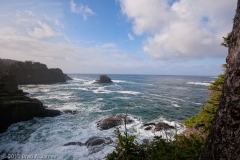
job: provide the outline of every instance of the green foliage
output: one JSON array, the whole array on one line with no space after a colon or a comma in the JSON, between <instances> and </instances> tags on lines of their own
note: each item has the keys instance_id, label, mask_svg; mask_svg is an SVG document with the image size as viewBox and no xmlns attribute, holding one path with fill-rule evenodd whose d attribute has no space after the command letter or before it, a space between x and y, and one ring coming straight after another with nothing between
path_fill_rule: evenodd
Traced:
<instances>
[{"instance_id":1,"label":"green foliage","mask_svg":"<svg viewBox=\"0 0 240 160\"><path fill-rule=\"evenodd\" d=\"M144 144L140 144L136 141L135 140L136 136L128 136L126 131L125 130L124 135L121 134L118 128L115 131L115 135L117 136L117 140L115 148L115 151L114 151L106 156L106 160L191 160L198 159L199 156L205 144L205 140L201 137L197 135L191 135L188 139L186 136L182 135L177 136L176 140L168 140L164 139L160 136L155 136L152 142L148 145Z\"/></svg>"},{"instance_id":2,"label":"green foliage","mask_svg":"<svg viewBox=\"0 0 240 160\"><path fill-rule=\"evenodd\" d=\"M8 70L12 71L10 70L20 70L25 69L23 70L28 69L47 69L47 66L46 65L39 62L29 61L22 62L18 61L19 62L16 62L10 65L8 69Z\"/></svg>"},{"instance_id":3,"label":"green foliage","mask_svg":"<svg viewBox=\"0 0 240 160\"><path fill-rule=\"evenodd\" d=\"M147 145L145 144L140 144L135 140L136 136L131 136L127 134L127 130L125 125L125 131L123 135L121 133L118 128L114 131L117 139L115 149L114 151L106 156L106 160L193 160L198 159L205 145L205 139L201 135L194 133L187 137L183 134L175 135L175 140L164 139L160 136L155 136L152 142ZM185 121L185 125L191 128L195 126L195 125L199 123L203 124L202 129L201 127L201 132L208 134L211 126L214 115L218 107L221 95L225 77L225 74L220 74L216 80L209 85L209 98L206 105L202 107L197 115L191 117ZM226 66L224 63L223 67L226 68Z\"/></svg>"},{"instance_id":4,"label":"green foliage","mask_svg":"<svg viewBox=\"0 0 240 160\"><path fill-rule=\"evenodd\" d=\"M205 125L202 127L202 131L208 133L210 129L212 121L214 117L214 115L216 111L217 107L213 105L205 105L207 106L202 107L199 113L198 114L198 115L190 117L189 119L185 120L185 125L189 127L194 127L196 124L201 123Z\"/></svg>"},{"instance_id":5,"label":"green foliage","mask_svg":"<svg viewBox=\"0 0 240 160\"><path fill-rule=\"evenodd\" d=\"M214 115L218 107L222 93L222 88L224 83L225 75L226 74L221 74L214 80L216 81L212 82L208 89L210 90L210 96L208 100L207 99L207 104L203 107L202 107L197 115L193 116L188 119L184 121L186 126L189 127L194 127L196 124L201 123L205 125L202 127L202 131L206 133L209 133L213 118L214 118Z\"/></svg>"},{"instance_id":6,"label":"green foliage","mask_svg":"<svg viewBox=\"0 0 240 160\"><path fill-rule=\"evenodd\" d=\"M119 128L116 128L116 129L114 132L117 138L115 149L116 150L109 154L108 154L106 158L109 160L116 160L114 159L121 160L127 160L134 159L139 160L142 158L140 157L145 157L146 151L146 149L144 152L144 148L142 145L138 144L135 140L136 137L131 135L130 136L126 133L128 132L126 130L122 136L121 131L120 133Z\"/></svg>"},{"instance_id":7,"label":"green foliage","mask_svg":"<svg viewBox=\"0 0 240 160\"><path fill-rule=\"evenodd\" d=\"M208 89L211 90L217 91L221 91L222 89L223 83L224 85L225 74L220 74L216 80L215 78L215 81L211 83L211 84Z\"/></svg>"},{"instance_id":8,"label":"green foliage","mask_svg":"<svg viewBox=\"0 0 240 160\"><path fill-rule=\"evenodd\" d=\"M231 32L229 33L228 33L227 37L223 37L224 40L221 44L222 46L229 47L230 40L232 36L232 32Z\"/></svg>"}]
</instances>

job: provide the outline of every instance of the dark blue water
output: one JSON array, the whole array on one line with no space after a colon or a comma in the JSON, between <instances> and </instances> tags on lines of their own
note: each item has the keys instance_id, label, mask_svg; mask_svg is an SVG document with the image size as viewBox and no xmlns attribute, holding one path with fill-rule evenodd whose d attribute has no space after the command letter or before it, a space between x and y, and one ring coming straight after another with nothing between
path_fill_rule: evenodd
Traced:
<instances>
[{"instance_id":1,"label":"dark blue water","mask_svg":"<svg viewBox=\"0 0 240 160\"><path fill-rule=\"evenodd\" d=\"M163 121L173 125L177 125L180 131L185 130L182 124L183 120L197 113L202 105L203 107L207 98L207 89L211 81L213 81L215 77L185 76L162 76L140 75L108 75L114 82L110 84L92 84L94 80L98 79L98 75L75 74L68 74L74 79L63 84L43 85L26 85L18 87L31 94L28 96L41 100L47 107L62 110L70 109L78 111L77 115L66 114L53 118L36 118L29 121L17 123L11 126L7 132L0 134L0 154L2 155L7 152L20 152L26 154L52 154L57 155L58 159L87 159L95 157L102 158L113 149L111 146L105 147L104 150L93 155L88 155L88 151L85 147L73 146L64 147L63 144L72 141L85 141L92 136L109 136L113 137L113 129L102 131L97 129L95 122L105 116L118 113L125 113L128 107L128 114L135 120L133 124L128 125L129 131L132 134L138 135L139 139L151 137L155 134L150 131L146 131L141 128L142 124L148 122L156 122Z\"/></svg>"}]
</instances>

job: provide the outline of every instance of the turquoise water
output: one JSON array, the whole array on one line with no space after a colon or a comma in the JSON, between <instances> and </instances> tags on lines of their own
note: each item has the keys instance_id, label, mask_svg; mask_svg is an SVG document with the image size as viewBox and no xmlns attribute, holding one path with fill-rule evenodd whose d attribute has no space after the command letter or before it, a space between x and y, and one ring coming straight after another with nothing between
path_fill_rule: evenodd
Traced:
<instances>
[{"instance_id":1,"label":"turquoise water","mask_svg":"<svg viewBox=\"0 0 240 160\"><path fill-rule=\"evenodd\" d=\"M160 133L153 133L153 131L146 131L141 128L142 124L148 122L156 122L163 121L169 124L177 127L179 132L184 131L183 120L197 113L200 107L204 105L207 98L207 87L216 77L184 76L161 76L139 75L108 75L114 82L110 84L92 84L98 77L98 75L70 74L68 75L74 79L63 84L43 85L25 85L18 87L29 93L28 97L36 98L42 101L44 105L54 109L65 110L69 109L78 111L77 115L68 114L64 114L60 116L52 118L35 118L29 121L14 124L4 133L0 134L0 151L1 157L7 153L13 153L29 155L33 154L41 156L43 154L54 155L59 159L102 159L105 155L113 150L113 147L107 146L101 151L90 156L86 147L74 146L63 146L63 144L72 141L79 141L84 142L89 138L93 136L109 136L113 138L113 129L102 131L97 129L95 122L105 116L118 113L125 113L129 106L128 113L134 120L134 123L128 125L129 132L138 136L139 141L144 138L150 138L155 134L162 134Z\"/></svg>"}]
</instances>

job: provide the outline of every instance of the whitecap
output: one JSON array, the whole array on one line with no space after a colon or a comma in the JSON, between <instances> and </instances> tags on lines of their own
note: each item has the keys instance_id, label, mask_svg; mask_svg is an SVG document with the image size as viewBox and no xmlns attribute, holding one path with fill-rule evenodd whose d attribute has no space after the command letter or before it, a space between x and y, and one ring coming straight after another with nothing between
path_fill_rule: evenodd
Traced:
<instances>
[{"instance_id":1,"label":"whitecap","mask_svg":"<svg viewBox=\"0 0 240 160\"><path fill-rule=\"evenodd\" d=\"M181 107L179 105L174 103L173 105L172 103L172 106L177 107Z\"/></svg>"},{"instance_id":2,"label":"whitecap","mask_svg":"<svg viewBox=\"0 0 240 160\"><path fill-rule=\"evenodd\" d=\"M118 83L125 83L127 81L121 80L112 80L113 82Z\"/></svg>"},{"instance_id":3,"label":"whitecap","mask_svg":"<svg viewBox=\"0 0 240 160\"><path fill-rule=\"evenodd\" d=\"M134 95L141 94L141 92L131 91L116 91L117 93L128 94L133 94Z\"/></svg>"},{"instance_id":4,"label":"whitecap","mask_svg":"<svg viewBox=\"0 0 240 160\"><path fill-rule=\"evenodd\" d=\"M187 82L187 84L198 85L209 86L210 84L211 83L198 82Z\"/></svg>"}]
</instances>

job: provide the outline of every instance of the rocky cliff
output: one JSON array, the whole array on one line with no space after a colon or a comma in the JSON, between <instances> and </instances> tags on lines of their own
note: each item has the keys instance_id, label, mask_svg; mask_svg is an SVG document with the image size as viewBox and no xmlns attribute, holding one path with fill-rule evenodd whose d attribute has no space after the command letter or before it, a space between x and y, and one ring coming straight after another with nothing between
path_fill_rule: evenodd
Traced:
<instances>
[{"instance_id":1,"label":"rocky cliff","mask_svg":"<svg viewBox=\"0 0 240 160\"><path fill-rule=\"evenodd\" d=\"M43 106L42 102L36 99L32 99L28 97L26 97L24 92L23 91L18 89L16 80L15 79L15 75L12 74L8 72L0 72L0 132L4 132L8 127L10 125L17 122L29 120L33 118L34 117L51 117L55 116L60 115L60 111L56 110L47 109L45 106Z\"/></svg>"},{"instance_id":2,"label":"rocky cliff","mask_svg":"<svg viewBox=\"0 0 240 160\"><path fill-rule=\"evenodd\" d=\"M17 69L13 69L9 70L15 75L16 75L16 80L18 85L35 84L50 84L62 82L66 82L65 76L64 75L61 69L55 68L57 69L23 69L25 70Z\"/></svg>"},{"instance_id":3,"label":"rocky cliff","mask_svg":"<svg viewBox=\"0 0 240 160\"><path fill-rule=\"evenodd\" d=\"M72 79L65 74L64 74L61 69L57 68L48 69L46 65L38 62L28 61L23 62L19 61L10 60L6 59L0 59L0 71L9 71L15 75L16 75L16 80L18 85L35 84L49 84L62 82L66 82L66 80L70 80Z\"/></svg>"},{"instance_id":4,"label":"rocky cliff","mask_svg":"<svg viewBox=\"0 0 240 160\"><path fill-rule=\"evenodd\" d=\"M240 142L240 29L239 31L240 25L240 0L238 2L235 17L233 20L233 28L229 38L226 44L228 48L227 65L226 75L223 87L222 94L218 108L215 114L209 134L207 138L206 145L203 151L202 155L200 159L203 160L240 160L240 146L239 148Z\"/></svg>"}]
</instances>

